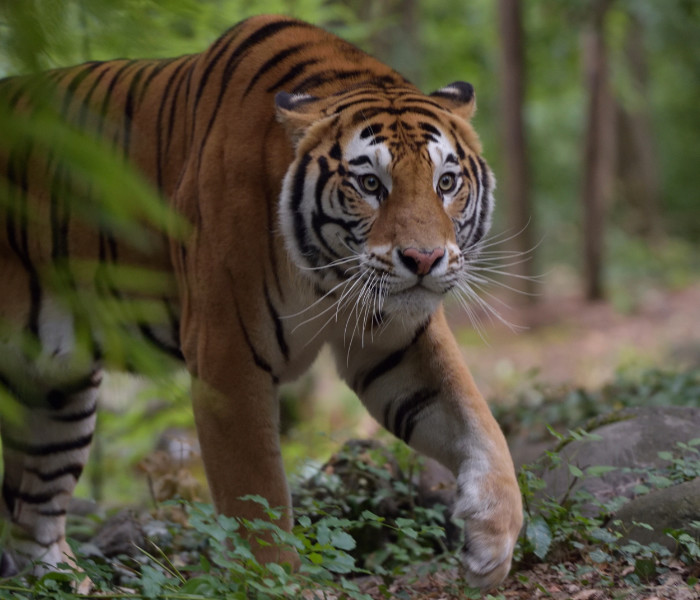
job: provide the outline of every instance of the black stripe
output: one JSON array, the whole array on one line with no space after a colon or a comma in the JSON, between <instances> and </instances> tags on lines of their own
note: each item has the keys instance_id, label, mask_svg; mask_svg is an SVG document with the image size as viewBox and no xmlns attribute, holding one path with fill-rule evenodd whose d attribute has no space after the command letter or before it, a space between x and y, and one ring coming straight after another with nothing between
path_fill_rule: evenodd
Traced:
<instances>
[{"instance_id":1,"label":"black stripe","mask_svg":"<svg viewBox=\"0 0 700 600\"><path fill-rule=\"evenodd\" d=\"M356 227L360 221L359 219L351 220L346 220L333 218L325 212L323 205L323 194L331 175L328 165L328 161L325 156L320 156L317 162L319 169L319 174L316 183L315 195L316 207L311 216L311 224L317 239L329 255L330 260L340 257L337 251L329 245L323 235L322 228L329 224L335 224L346 231L352 237L355 242L359 242L352 233L352 228ZM343 278L342 271L340 269L340 278Z\"/></svg>"},{"instance_id":2,"label":"black stripe","mask_svg":"<svg viewBox=\"0 0 700 600\"><path fill-rule=\"evenodd\" d=\"M16 386L11 383L7 377L0 373L0 385L5 388L6 391L15 399L21 403L25 404L22 399Z\"/></svg>"},{"instance_id":3,"label":"black stripe","mask_svg":"<svg viewBox=\"0 0 700 600\"><path fill-rule=\"evenodd\" d=\"M166 68L172 63L182 59L182 57L174 58L161 60L155 63L150 63L153 68L145 80L139 93L138 103L142 103L149 87L155 78Z\"/></svg>"},{"instance_id":4,"label":"black stripe","mask_svg":"<svg viewBox=\"0 0 700 600\"><path fill-rule=\"evenodd\" d=\"M334 107L333 108L333 113L338 114L353 106L360 105L360 104L365 105L372 102L379 102L380 100L374 95L368 92L363 92L363 95L354 100L350 100Z\"/></svg>"},{"instance_id":5,"label":"black stripe","mask_svg":"<svg viewBox=\"0 0 700 600\"><path fill-rule=\"evenodd\" d=\"M419 415L424 409L435 401L439 390L429 389L425 389L417 392L402 402L396 412L394 420L394 433L402 439L407 444L409 443Z\"/></svg>"},{"instance_id":6,"label":"black stripe","mask_svg":"<svg viewBox=\"0 0 700 600\"><path fill-rule=\"evenodd\" d=\"M380 105L376 107L366 107L354 113L351 120L353 126L365 122L366 120L375 116L385 114L395 116L400 116L406 114L419 114L433 119L439 122L439 118L437 114L423 107L412 105L405 106L401 108L397 108Z\"/></svg>"},{"instance_id":7,"label":"black stripe","mask_svg":"<svg viewBox=\"0 0 700 600\"><path fill-rule=\"evenodd\" d=\"M383 414L383 423L385 428L393 433L407 443L410 439L415 423L418 414L431 403L435 400L435 398L439 391L435 389L422 389L406 397L388 402L385 406ZM397 404L399 405L395 412L392 425L391 413L392 407Z\"/></svg>"},{"instance_id":8,"label":"black stripe","mask_svg":"<svg viewBox=\"0 0 700 600\"><path fill-rule=\"evenodd\" d=\"M294 228L295 238L301 253L313 267L318 266L318 249L310 244L307 237L306 228L304 221L304 214L300 207L304 198L306 174L308 167L312 160L311 155L307 154L300 159L293 178L291 207L294 218Z\"/></svg>"},{"instance_id":9,"label":"black stripe","mask_svg":"<svg viewBox=\"0 0 700 600\"><path fill-rule=\"evenodd\" d=\"M173 307L171 303L167 298L163 298L163 301L166 307L166 312L167 310L172 339L174 340L177 347L181 349L180 330L180 321L179 316Z\"/></svg>"},{"instance_id":10,"label":"black stripe","mask_svg":"<svg viewBox=\"0 0 700 600\"><path fill-rule=\"evenodd\" d=\"M15 500L16 500L14 492L10 487L6 479L2 483L2 497L8 512L11 515L13 515L15 506Z\"/></svg>"},{"instance_id":11,"label":"black stripe","mask_svg":"<svg viewBox=\"0 0 700 600\"><path fill-rule=\"evenodd\" d=\"M365 139L371 136L374 136L379 134L383 128L382 124L378 123L374 123L376 124L371 124L363 129L360 133L360 138Z\"/></svg>"},{"instance_id":12,"label":"black stripe","mask_svg":"<svg viewBox=\"0 0 700 600\"><path fill-rule=\"evenodd\" d=\"M280 277L279 268L279 263L277 255L277 245L274 235L267 235L268 254L270 262L270 266L278 297L283 305L285 301L285 295ZM277 228L277 213L278 201L276 197L274 202L265 202L267 226L267 232L274 232ZM269 121L266 130L263 140L265 148L276 135L275 121ZM272 189L268 180L265 189L265 194L268 199L275 194Z\"/></svg>"},{"instance_id":13,"label":"black stripe","mask_svg":"<svg viewBox=\"0 0 700 600\"><path fill-rule=\"evenodd\" d=\"M75 422L87 419L95 414L97 410L97 402L95 401L88 407L80 411L64 414L53 413L49 415L51 420L61 422Z\"/></svg>"},{"instance_id":14,"label":"black stripe","mask_svg":"<svg viewBox=\"0 0 700 600\"><path fill-rule=\"evenodd\" d=\"M93 434L90 433L86 435L69 441L44 444L31 444L24 442L17 441L6 435L3 438L3 446L12 450L23 453L29 456L44 456L81 449L89 446L92 440Z\"/></svg>"},{"instance_id":15,"label":"black stripe","mask_svg":"<svg viewBox=\"0 0 700 600\"><path fill-rule=\"evenodd\" d=\"M103 63L101 64L106 67L96 77L87 93L81 98L81 109L77 123L79 128L84 127L86 119L91 107L91 100L93 95L99 84L107 73L111 70L111 65L108 63Z\"/></svg>"},{"instance_id":16,"label":"black stripe","mask_svg":"<svg viewBox=\"0 0 700 600\"><path fill-rule=\"evenodd\" d=\"M471 243L474 244L481 240L485 234L486 220L486 216L490 206L489 196L490 188L488 174L486 165L484 161L481 157L477 157L477 158L481 171L476 173L479 182L482 187L482 192L481 196L482 200L476 230L472 238Z\"/></svg>"},{"instance_id":17,"label":"black stripe","mask_svg":"<svg viewBox=\"0 0 700 600\"><path fill-rule=\"evenodd\" d=\"M274 307L272 303L267 286L265 283L264 290L268 311L275 327L275 332L279 348L286 362L289 360L289 348L284 336L284 331L279 314Z\"/></svg>"},{"instance_id":18,"label":"black stripe","mask_svg":"<svg viewBox=\"0 0 700 600\"><path fill-rule=\"evenodd\" d=\"M81 378L75 380L58 388L51 389L47 395L47 400L51 408L55 410L60 410L66 407L74 395L86 392L87 391L99 387L101 379L95 371Z\"/></svg>"},{"instance_id":19,"label":"black stripe","mask_svg":"<svg viewBox=\"0 0 700 600\"><path fill-rule=\"evenodd\" d=\"M175 80L180 72L186 64L186 61L182 61L175 69L169 77L164 89L161 94L159 106L156 119L156 157L155 155L157 174L156 180L159 191L163 189L163 178L162 174L164 153L162 151L162 142L163 117L167 101L171 99L170 90ZM174 105L177 100L177 90L172 96L170 125L168 131L168 140L172 133L172 126L174 122ZM179 80L180 85L184 79L184 77Z\"/></svg>"},{"instance_id":20,"label":"black stripe","mask_svg":"<svg viewBox=\"0 0 700 600\"><path fill-rule=\"evenodd\" d=\"M56 508L48 508L44 509L40 509L37 511L39 515L46 517L59 517L64 516L68 513L66 509Z\"/></svg>"},{"instance_id":21,"label":"black stripe","mask_svg":"<svg viewBox=\"0 0 700 600\"><path fill-rule=\"evenodd\" d=\"M193 73L197 64L196 56L190 56L183 63L188 67L186 78L184 70L181 78L178 81L175 88L171 94L172 100L170 107L167 134L167 141L165 149L165 153L167 157L172 142L176 119L177 112L176 108L180 99L181 90L184 83L186 87L185 92L185 97L183 101L183 109L186 110L188 101L191 81ZM187 124L183 123L183 128Z\"/></svg>"},{"instance_id":22,"label":"black stripe","mask_svg":"<svg viewBox=\"0 0 700 600\"><path fill-rule=\"evenodd\" d=\"M372 162L368 155L363 155L361 156L360 156L350 160L349 163L350 165L357 166L364 164L370 164L371 166Z\"/></svg>"},{"instance_id":23,"label":"black stripe","mask_svg":"<svg viewBox=\"0 0 700 600\"><path fill-rule=\"evenodd\" d=\"M41 493L29 493L14 489L10 489L9 491L13 496L15 500L19 499L23 502L29 504L43 504L49 502L56 496L62 493L65 493L65 490L59 489L55 489ZM2 488L6 488L4 484Z\"/></svg>"},{"instance_id":24,"label":"black stripe","mask_svg":"<svg viewBox=\"0 0 700 600\"><path fill-rule=\"evenodd\" d=\"M269 362L262 357L257 351L253 344L242 318L239 308L236 306L236 311L240 328L242 332L247 345L252 355L254 363L257 367L270 375L274 384L277 384L279 381L278 377L275 375Z\"/></svg>"},{"instance_id":25,"label":"black stripe","mask_svg":"<svg viewBox=\"0 0 700 600\"><path fill-rule=\"evenodd\" d=\"M124 118L122 142L123 153L125 157L129 157L131 137L131 130L133 122L133 116L135 108L135 98L137 88L145 70L151 64L145 63L140 66L135 73L131 74L131 80L127 92L125 102L123 120Z\"/></svg>"},{"instance_id":26,"label":"black stripe","mask_svg":"<svg viewBox=\"0 0 700 600\"><path fill-rule=\"evenodd\" d=\"M99 121L97 133L99 137L101 135L104 124L109 108L114 90L118 81L124 72L130 67L137 62L132 60L127 62L118 69L110 81L102 101L101 107L99 113Z\"/></svg>"},{"instance_id":27,"label":"black stripe","mask_svg":"<svg viewBox=\"0 0 700 600\"><path fill-rule=\"evenodd\" d=\"M431 124L424 122L420 121L418 125L419 125L419 128L432 134L440 136L441 134L440 130Z\"/></svg>"},{"instance_id":28,"label":"black stripe","mask_svg":"<svg viewBox=\"0 0 700 600\"><path fill-rule=\"evenodd\" d=\"M404 347L390 354L383 360L372 368L369 372L357 376L353 384L353 389L359 394L363 393L376 379L385 375L400 364L408 350L415 345L427 328L431 320L429 319L419 327L410 342Z\"/></svg>"},{"instance_id":29,"label":"black stripe","mask_svg":"<svg viewBox=\"0 0 700 600\"><path fill-rule=\"evenodd\" d=\"M65 90L61 110L61 114L66 115L71 101L77 89L86 78L89 75L98 67L104 63L98 62L93 62L81 66L84 67L80 69L67 86Z\"/></svg>"},{"instance_id":30,"label":"black stripe","mask_svg":"<svg viewBox=\"0 0 700 600\"><path fill-rule=\"evenodd\" d=\"M269 93L277 90L281 88L291 81L292 81L304 72L308 67L318 63L320 59L309 59L296 64L273 84L269 86L265 91ZM299 91L295 88L294 92Z\"/></svg>"},{"instance_id":31,"label":"black stripe","mask_svg":"<svg viewBox=\"0 0 700 600\"><path fill-rule=\"evenodd\" d=\"M153 331L148 325L141 323L139 325L139 329L143 336L151 343L165 353L171 356L180 362L185 361L184 356L179 346L173 346L165 343L157 337Z\"/></svg>"},{"instance_id":32,"label":"black stripe","mask_svg":"<svg viewBox=\"0 0 700 600\"><path fill-rule=\"evenodd\" d=\"M360 70L356 69L346 71L328 70L317 73L306 78L295 86L292 93L301 93L306 92L329 82L342 81L349 79L358 79L363 76L368 77L374 74L370 71L365 69Z\"/></svg>"},{"instance_id":33,"label":"black stripe","mask_svg":"<svg viewBox=\"0 0 700 600\"><path fill-rule=\"evenodd\" d=\"M198 155L200 161L208 138L220 108L229 84L242 57L246 52L281 31L290 27L312 27L300 21L288 20L273 22L261 27L251 34L236 47L229 57L223 70L222 77L218 89L219 90L216 102L200 144ZM194 113L196 114L198 106L206 81L202 81L199 87L195 102ZM207 65L207 70L204 74L208 77L211 65ZM220 57L221 53L214 58L217 62Z\"/></svg>"},{"instance_id":34,"label":"black stripe","mask_svg":"<svg viewBox=\"0 0 700 600\"><path fill-rule=\"evenodd\" d=\"M48 472L43 472L38 469L26 467L24 470L34 475L44 482L53 481L67 475L72 476L77 481L82 473L84 466L78 463L73 463Z\"/></svg>"},{"instance_id":35,"label":"black stripe","mask_svg":"<svg viewBox=\"0 0 700 600\"><path fill-rule=\"evenodd\" d=\"M285 49L278 52L265 62L257 71L250 81L242 97L245 98L255 85L260 78L271 69L287 58L295 54L298 54L302 49L306 48L311 44L307 43L302 43Z\"/></svg>"},{"instance_id":36,"label":"black stripe","mask_svg":"<svg viewBox=\"0 0 700 600\"><path fill-rule=\"evenodd\" d=\"M336 141L329 152L329 156L333 159L337 161L342 161L342 150L340 145L338 141ZM340 168L342 166L342 165L338 167Z\"/></svg>"}]
</instances>

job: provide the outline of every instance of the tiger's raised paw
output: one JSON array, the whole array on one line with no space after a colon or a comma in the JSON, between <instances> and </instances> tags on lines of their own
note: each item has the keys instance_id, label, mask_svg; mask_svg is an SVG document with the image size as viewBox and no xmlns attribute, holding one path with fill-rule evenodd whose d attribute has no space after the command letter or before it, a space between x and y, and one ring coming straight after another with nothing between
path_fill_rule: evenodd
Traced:
<instances>
[{"instance_id":1,"label":"tiger's raised paw","mask_svg":"<svg viewBox=\"0 0 700 600\"><path fill-rule=\"evenodd\" d=\"M464 532L465 540L461 554L461 560L464 571L463 575L469 585L485 590L498 586L509 573L515 544L522 526L522 505L520 493L517 485L507 485L495 489L490 493L473 493L462 494L456 504L454 515L464 521ZM478 498L478 504L473 502Z\"/></svg>"}]
</instances>

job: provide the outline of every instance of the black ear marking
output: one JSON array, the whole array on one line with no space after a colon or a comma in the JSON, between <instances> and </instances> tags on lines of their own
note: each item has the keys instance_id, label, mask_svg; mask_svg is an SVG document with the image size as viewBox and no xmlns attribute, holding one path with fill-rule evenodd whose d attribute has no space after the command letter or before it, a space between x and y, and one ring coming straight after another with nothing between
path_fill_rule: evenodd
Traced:
<instances>
[{"instance_id":1,"label":"black ear marking","mask_svg":"<svg viewBox=\"0 0 700 600\"><path fill-rule=\"evenodd\" d=\"M290 111L294 111L311 102L318 100L319 99L308 94L293 94L281 91L275 95L275 104L278 109Z\"/></svg>"},{"instance_id":2,"label":"black ear marking","mask_svg":"<svg viewBox=\"0 0 700 600\"><path fill-rule=\"evenodd\" d=\"M475 113L476 107L476 98L474 88L471 83L460 81L456 81L430 94L430 97L442 105L451 112L465 120L469 121Z\"/></svg>"},{"instance_id":3,"label":"black ear marking","mask_svg":"<svg viewBox=\"0 0 700 600\"><path fill-rule=\"evenodd\" d=\"M468 103L472 101L474 97L474 88L472 84L464 81L456 81L432 93L431 96L443 98L460 103Z\"/></svg>"}]
</instances>

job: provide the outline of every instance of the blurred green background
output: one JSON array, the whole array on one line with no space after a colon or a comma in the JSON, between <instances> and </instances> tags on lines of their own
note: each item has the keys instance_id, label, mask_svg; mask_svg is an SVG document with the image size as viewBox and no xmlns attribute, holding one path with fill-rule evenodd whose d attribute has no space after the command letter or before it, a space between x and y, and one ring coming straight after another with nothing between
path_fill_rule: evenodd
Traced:
<instances>
[{"instance_id":1,"label":"blurred green background","mask_svg":"<svg viewBox=\"0 0 700 600\"><path fill-rule=\"evenodd\" d=\"M477 90L478 108L475 124L484 144L484 153L500 181L495 230L510 235L526 230L507 244L522 251L535 247L520 274L540 276L531 304L547 307L552 298L586 298L590 276L599 277L600 294L618 314L642 313L650 290L665 294L698 286L700 217L700 3L695 0L500 0L0 0L0 76L33 72L92 59L174 56L203 50L229 26L250 15L267 12L290 14L328 28L387 62L428 92L456 80L469 80ZM165 374L153 383L134 385L118 375L111 378L91 473L82 485L84 493L118 500L131 495L132 466L153 449L162 429L177 427L187 431L191 425L186 376ZM288 431L288 462L296 464L309 455L320 456L336 443L318 431L342 429L361 420L362 410L347 389L335 387L316 374L282 393L286 397L326 397L348 411L304 405L293 409L305 417ZM584 151L596 126L590 114L595 67L603 76L602 109L607 119L600 130L607 144L589 160ZM584 224L590 205L586 185L604 152L603 170L595 201L601 209L600 240L591 240ZM526 177L511 179L512 164L505 160L514 138L505 111L516 108L524 136L519 155ZM491 368L477 369L477 378L517 379L513 389L531 376L493 359ZM468 355L491 356L480 340L458 315L454 322ZM509 42L522 83L522 98L506 93L509 72L503 56ZM576 333L575 328L548 328L537 344L551 344ZM597 274L587 272L586 244L596 245L602 256ZM514 39L504 25L504 17L516 18L523 39ZM528 219L517 217L525 188ZM489 338L496 353L503 352L498 333ZM490 381L486 388L495 395L508 393ZM591 54L595 42L603 53ZM137 495L147 494L142 482ZM508 301L520 304L528 297Z\"/></svg>"}]
</instances>

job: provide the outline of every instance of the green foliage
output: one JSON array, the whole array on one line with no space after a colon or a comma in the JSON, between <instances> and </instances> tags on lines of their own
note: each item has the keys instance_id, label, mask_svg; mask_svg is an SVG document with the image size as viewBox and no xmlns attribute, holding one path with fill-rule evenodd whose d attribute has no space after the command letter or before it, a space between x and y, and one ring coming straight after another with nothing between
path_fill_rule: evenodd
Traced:
<instances>
[{"instance_id":1,"label":"green foliage","mask_svg":"<svg viewBox=\"0 0 700 600\"><path fill-rule=\"evenodd\" d=\"M436 553L448 553L445 529L448 524L446 509L441 505L421 506L417 499L414 481L420 468L420 457L403 444L396 441L390 449L372 443L356 443L345 445L325 467L318 470L307 480L295 486L293 497L296 513L313 522L321 514L324 518L339 519L353 535L357 543L356 547L349 549L360 565L373 573L385 576L395 576L404 573L408 567L418 562L431 559Z\"/></svg>"},{"instance_id":2,"label":"green foliage","mask_svg":"<svg viewBox=\"0 0 700 600\"><path fill-rule=\"evenodd\" d=\"M317 498L301 513L291 535L275 524L282 514L282 509L271 508L264 498L251 496L243 499L259 504L266 518L253 520L237 519L216 514L211 504L172 502L168 504L175 516L183 511L186 518L151 522L148 526L148 545L132 558L122 556L108 561L98 557L87 558L77 553L81 572L70 569L38 578L18 578L0 583L0 598L80 598L73 590L86 575L93 583L93 595L109 598L125 598L197 600L210 597L255 600L267 600L299 596L302 590L315 593L319 599L333 593L341 598L369 600L352 579L370 572L384 576L384 587L418 560L433 556L435 541L444 539L444 530L435 523L444 516L414 507L413 512L399 511L400 516L382 516L365 508L358 516L347 517L337 502L325 502ZM301 566L294 573L288 565L260 565L253 555L250 547L256 543L294 549L298 554ZM358 554L357 534L368 529L387 532L382 546L365 555ZM453 564L456 559L448 557L423 567L432 571ZM367 497L360 501L359 494L349 503L360 502L359 506L380 505L383 498ZM366 474L375 473L380 467L353 456ZM406 492L403 486L397 485L399 495Z\"/></svg>"},{"instance_id":3,"label":"green foliage","mask_svg":"<svg viewBox=\"0 0 700 600\"><path fill-rule=\"evenodd\" d=\"M510 403L493 401L493 413L508 435L526 430L531 438L544 437L546 429L564 430L589 421L588 429L603 415L629 407L656 406L683 406L700 407L700 368L672 371L664 369L628 367L618 371L613 381L596 390L578 388L572 389L545 385L537 381L537 372L529 373L529 380L524 383L517 395L515 406Z\"/></svg>"},{"instance_id":4,"label":"green foliage","mask_svg":"<svg viewBox=\"0 0 700 600\"><path fill-rule=\"evenodd\" d=\"M525 524L516 551L516 561L523 565L539 562L560 562L569 561L610 565L613 571L626 571L625 577L632 586L653 579L657 574L670 568L676 558L689 565L696 564L700 549L698 542L700 531L695 524L690 524L698 533L682 530L664 532L677 542L677 550L675 555L665 547L655 543L645 545L633 540L625 540L619 521L610 519L610 515L625 502L627 498L614 498L602 503L584 490L571 493L577 483L589 477L597 477L617 468L605 466L585 468L585 472L571 464L567 464L573 477L569 490L562 499L551 499L545 492L546 485L540 476L544 469L561 468L563 459L556 450L546 453L536 466L526 466L519 472L519 482L523 494L525 510ZM648 468L619 468L620 472L633 473L646 480L646 484L638 486L635 491L641 494L700 477L700 438L684 443L677 443L675 449L658 454L668 464L652 470ZM590 434L580 431L570 431L566 436L552 431L561 444L588 438ZM651 528L646 523L634 523L636 527ZM597 506L597 512L591 515L591 506ZM611 585L614 581L604 579L604 583ZM623 567L632 567L631 574Z\"/></svg>"}]
</instances>

